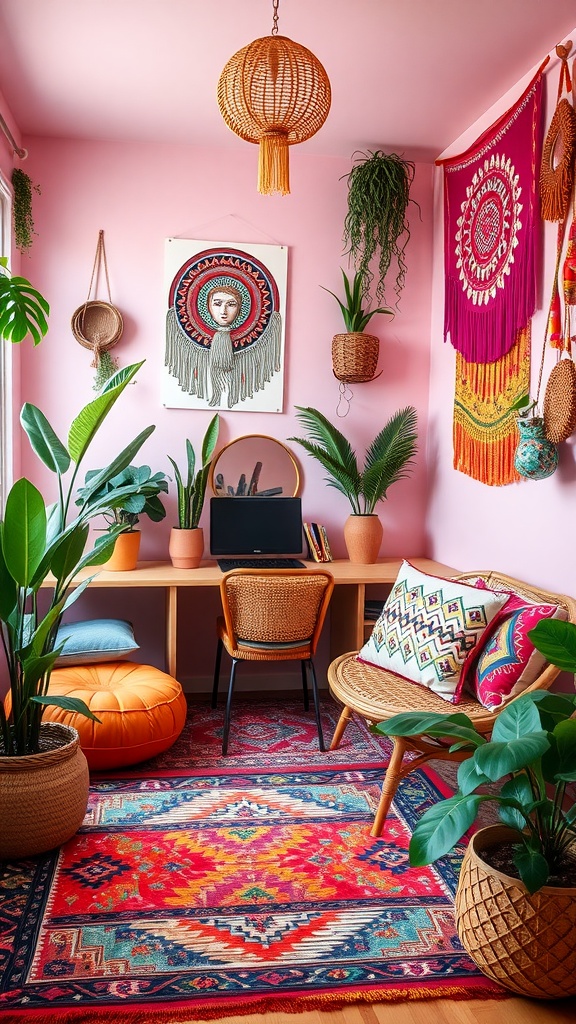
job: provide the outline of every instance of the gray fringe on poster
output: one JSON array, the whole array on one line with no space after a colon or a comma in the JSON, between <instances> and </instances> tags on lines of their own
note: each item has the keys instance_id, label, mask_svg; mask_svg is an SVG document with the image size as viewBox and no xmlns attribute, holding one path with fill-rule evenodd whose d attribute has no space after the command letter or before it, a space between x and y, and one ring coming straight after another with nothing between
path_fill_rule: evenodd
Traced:
<instances>
[{"instance_id":1,"label":"gray fringe on poster","mask_svg":"<svg viewBox=\"0 0 576 1024\"><path fill-rule=\"evenodd\" d=\"M173 306L167 311L165 364L170 374L176 378L182 390L201 399L206 399L212 407L220 405L224 388L228 389L227 406L231 408L263 389L281 367L281 317L279 312L272 312L269 322L260 336L252 345L242 349L234 350L229 330L221 329L215 332L211 345L205 349L190 340L180 326Z\"/></svg>"}]
</instances>

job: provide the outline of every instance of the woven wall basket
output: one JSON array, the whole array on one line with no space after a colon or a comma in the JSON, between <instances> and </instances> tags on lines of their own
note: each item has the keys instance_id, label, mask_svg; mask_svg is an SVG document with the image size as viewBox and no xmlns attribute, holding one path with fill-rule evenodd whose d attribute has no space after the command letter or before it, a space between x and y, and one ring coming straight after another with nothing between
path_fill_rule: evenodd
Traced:
<instances>
[{"instance_id":1,"label":"woven wall basket","mask_svg":"<svg viewBox=\"0 0 576 1024\"><path fill-rule=\"evenodd\" d=\"M566 440L576 428L576 366L572 358L562 358L556 364L550 374L546 388L543 407L544 427L545 436L548 440L558 444Z\"/></svg>"},{"instance_id":2,"label":"woven wall basket","mask_svg":"<svg viewBox=\"0 0 576 1024\"><path fill-rule=\"evenodd\" d=\"M544 999L561 998L576 994L576 947L574 941L576 926L576 888L560 888L546 886L531 895L519 880L493 869L482 859L482 851L500 842L507 842L516 835L515 831L500 825L492 825L480 830L472 837L462 864L455 901L456 921L460 940L472 959L483 973L506 988L520 995Z\"/></svg>"},{"instance_id":3,"label":"woven wall basket","mask_svg":"<svg viewBox=\"0 0 576 1024\"><path fill-rule=\"evenodd\" d=\"M379 351L379 338L363 332L356 332L345 334L338 334L333 337L332 344L332 355L333 371L336 378L347 383L354 383L371 381L376 375Z\"/></svg>"},{"instance_id":4,"label":"woven wall basket","mask_svg":"<svg viewBox=\"0 0 576 1024\"><path fill-rule=\"evenodd\" d=\"M19 859L35 855L57 847L71 838L82 824L87 807L89 790L89 776L87 760L80 747L77 731L69 726L44 722L40 727L41 753L14 757L0 756L0 859Z\"/></svg>"},{"instance_id":5,"label":"woven wall basket","mask_svg":"<svg viewBox=\"0 0 576 1024\"><path fill-rule=\"evenodd\" d=\"M123 333L123 318L118 309L111 303L99 300L91 300L78 307L71 319L71 327L75 338L83 347L102 352L109 350L117 343Z\"/></svg>"}]
</instances>

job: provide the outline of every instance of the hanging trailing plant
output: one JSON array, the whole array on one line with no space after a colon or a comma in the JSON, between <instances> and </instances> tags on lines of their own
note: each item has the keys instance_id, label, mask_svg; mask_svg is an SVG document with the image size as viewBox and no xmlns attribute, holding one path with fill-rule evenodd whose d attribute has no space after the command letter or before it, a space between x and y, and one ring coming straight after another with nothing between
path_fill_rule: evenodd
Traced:
<instances>
[{"instance_id":1,"label":"hanging trailing plant","mask_svg":"<svg viewBox=\"0 0 576 1024\"><path fill-rule=\"evenodd\" d=\"M22 254L26 253L32 245L35 232L32 210L32 192L40 193L40 187L33 184L28 174L19 168L13 168L11 179L14 193L13 206L13 222L16 247Z\"/></svg>"},{"instance_id":2,"label":"hanging trailing plant","mask_svg":"<svg viewBox=\"0 0 576 1024\"><path fill-rule=\"evenodd\" d=\"M377 254L377 280L375 293L378 303L385 299L385 279L394 256L397 268L394 290L398 300L404 285L406 266L404 255L410 234L406 215L415 168L413 163L393 153L388 154L378 151L358 154L355 165L347 176L348 182L348 210L344 224L344 246L364 280L364 293L367 297L375 275L370 263Z\"/></svg>"}]
</instances>

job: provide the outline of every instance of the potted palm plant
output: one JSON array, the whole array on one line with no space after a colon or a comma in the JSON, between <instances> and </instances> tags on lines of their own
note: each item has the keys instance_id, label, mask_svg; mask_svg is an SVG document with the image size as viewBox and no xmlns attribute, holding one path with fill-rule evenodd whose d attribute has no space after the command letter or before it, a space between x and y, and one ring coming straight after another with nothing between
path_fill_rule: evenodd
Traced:
<instances>
[{"instance_id":1,"label":"potted palm plant","mask_svg":"<svg viewBox=\"0 0 576 1024\"><path fill-rule=\"evenodd\" d=\"M457 929L465 949L484 974L517 993L542 998L558 998L576 994L576 949L573 938L576 921L576 805L569 789L576 779L576 696L535 690L511 701L497 716L490 740L478 732L467 715L407 712L373 727L380 734L398 736L424 733L453 743L451 749L468 749L471 755L458 766L458 793L428 808L416 826L408 849L412 866L426 865L449 853L469 831L485 801L495 803L502 823L481 828L469 841L459 878L455 902ZM558 620L539 624L528 634L536 646L542 639L542 651L562 651L564 666L576 671L576 625Z\"/></svg>"},{"instance_id":2,"label":"potted palm plant","mask_svg":"<svg viewBox=\"0 0 576 1024\"><path fill-rule=\"evenodd\" d=\"M379 432L366 451L363 468L359 468L357 457L350 444L340 430L315 408L296 406L299 421L309 430L306 438L292 437L288 439L300 444L308 454L317 460L328 474L327 482L347 497L352 510L344 526L344 536L350 560L366 564L376 562L383 534L382 525L375 511L378 502L384 500L391 485L409 475L411 464L417 451L417 412L411 405L395 413Z\"/></svg>"},{"instance_id":3,"label":"potted palm plant","mask_svg":"<svg viewBox=\"0 0 576 1024\"><path fill-rule=\"evenodd\" d=\"M102 564L109 556L121 526L97 539L93 547L88 546L90 521L104 510L99 489L127 466L155 428L147 427L91 479L77 516L71 516L75 483L80 465L99 427L143 363L138 363L118 371L90 403L75 416L64 444L39 408L25 403L20 421L34 451L45 467L57 476L57 501L48 507L36 486L25 478L17 480L9 491L0 530L0 626L10 685L6 706L0 704L0 801L2 808L2 828L0 832L0 858L28 856L57 846L74 834L84 817L88 795L88 774L86 760L79 747L77 732L64 726L42 722L42 712L48 703L93 717L82 700L47 695L50 675L59 652L55 642L63 614L81 595L93 576L77 581L82 570ZM107 496L106 504L124 502L133 486Z\"/></svg>"},{"instance_id":4,"label":"potted palm plant","mask_svg":"<svg viewBox=\"0 0 576 1024\"><path fill-rule=\"evenodd\" d=\"M168 492L168 482L165 474L158 472L153 475L150 466L128 465L111 478L98 480L103 470L87 471L84 487L79 488L76 503L81 509L85 502L97 499L101 508L101 515L108 524L108 532L114 532L116 538L113 550L102 568L112 571L128 571L136 568L140 546L141 534L136 528L142 515L146 515L152 522L159 522L165 518L166 512L159 495Z\"/></svg>"},{"instance_id":5,"label":"potted palm plant","mask_svg":"<svg viewBox=\"0 0 576 1024\"><path fill-rule=\"evenodd\" d=\"M335 298L340 308L347 333L335 334L332 341L332 354L333 372L337 379L349 383L367 382L375 378L380 347L378 337L364 332L372 317L378 314L393 315L393 311L385 307L373 309L366 308L364 289L364 272L356 271L351 282L341 267L344 287L344 302L331 290L320 286Z\"/></svg>"},{"instance_id":6,"label":"potted palm plant","mask_svg":"<svg viewBox=\"0 0 576 1024\"><path fill-rule=\"evenodd\" d=\"M169 545L169 552L173 566L180 568L198 568L204 549L204 535L199 523L203 507L210 468L219 433L219 414L215 414L208 426L202 442L200 467L196 472L196 456L190 440L186 438L187 475L184 479L176 462L168 455L169 460L174 470L177 488L178 527L172 527Z\"/></svg>"}]
</instances>

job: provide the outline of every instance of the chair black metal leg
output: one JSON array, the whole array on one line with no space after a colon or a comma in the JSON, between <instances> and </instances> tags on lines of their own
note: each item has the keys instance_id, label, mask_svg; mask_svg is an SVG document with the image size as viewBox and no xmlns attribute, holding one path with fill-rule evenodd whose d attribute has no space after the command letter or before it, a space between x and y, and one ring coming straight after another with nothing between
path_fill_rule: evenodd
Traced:
<instances>
[{"instance_id":1,"label":"chair black metal leg","mask_svg":"<svg viewBox=\"0 0 576 1024\"><path fill-rule=\"evenodd\" d=\"M211 705L212 709L217 707L218 695L219 681L223 644L221 639L218 639L214 673Z\"/></svg>"},{"instance_id":2,"label":"chair black metal leg","mask_svg":"<svg viewBox=\"0 0 576 1024\"><path fill-rule=\"evenodd\" d=\"M321 752L325 751L320 715L319 698L316 674L313 662L310 660L306 663L309 665L312 679L312 687L316 721L319 741L319 748Z\"/></svg>"},{"instance_id":3,"label":"chair black metal leg","mask_svg":"<svg viewBox=\"0 0 576 1024\"><path fill-rule=\"evenodd\" d=\"M303 659L300 664L301 664L302 682L303 689L304 707L306 713L309 709L309 701L306 666L306 663Z\"/></svg>"},{"instance_id":4,"label":"chair black metal leg","mask_svg":"<svg viewBox=\"0 0 576 1024\"><path fill-rule=\"evenodd\" d=\"M226 706L222 748L222 757L227 754L230 723L232 698L233 694L236 667L238 663L238 659L232 659L227 700Z\"/></svg>"}]
</instances>

